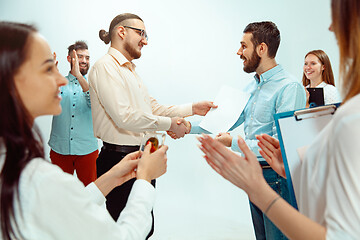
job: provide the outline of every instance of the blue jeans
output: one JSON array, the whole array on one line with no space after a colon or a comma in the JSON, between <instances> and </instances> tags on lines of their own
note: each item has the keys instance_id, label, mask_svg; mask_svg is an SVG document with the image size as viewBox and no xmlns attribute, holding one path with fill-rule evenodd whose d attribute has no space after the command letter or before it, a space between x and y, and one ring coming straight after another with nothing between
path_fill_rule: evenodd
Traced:
<instances>
[{"instance_id":1,"label":"blue jeans","mask_svg":"<svg viewBox=\"0 0 360 240\"><path fill-rule=\"evenodd\" d=\"M250 207L256 239L259 240L278 240L287 239L283 233L269 220L265 214L252 203L250 201ZM263 173L264 177L267 182L272 188L275 191L283 198L290 203L290 196L286 180L280 176L273 170L270 168L264 168Z\"/></svg>"}]
</instances>

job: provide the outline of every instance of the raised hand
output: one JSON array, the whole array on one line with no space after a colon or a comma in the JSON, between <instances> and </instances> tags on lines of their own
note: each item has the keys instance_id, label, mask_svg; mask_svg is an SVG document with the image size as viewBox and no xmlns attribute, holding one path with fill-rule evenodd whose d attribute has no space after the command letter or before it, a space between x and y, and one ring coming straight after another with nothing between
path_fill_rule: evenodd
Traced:
<instances>
[{"instance_id":1,"label":"raised hand","mask_svg":"<svg viewBox=\"0 0 360 240\"><path fill-rule=\"evenodd\" d=\"M232 136L228 133L219 133L215 138L215 140L221 143L225 146L227 147L231 147L232 141Z\"/></svg>"},{"instance_id":2,"label":"raised hand","mask_svg":"<svg viewBox=\"0 0 360 240\"><path fill-rule=\"evenodd\" d=\"M216 108L219 106L214 105L214 103L210 101L200 101L202 102L193 103L192 108L193 114L196 115L205 116L211 108Z\"/></svg>"},{"instance_id":3,"label":"raised hand","mask_svg":"<svg viewBox=\"0 0 360 240\"><path fill-rule=\"evenodd\" d=\"M55 52L53 52L53 59L56 67L58 67L58 65L57 56Z\"/></svg>"},{"instance_id":4,"label":"raised hand","mask_svg":"<svg viewBox=\"0 0 360 240\"><path fill-rule=\"evenodd\" d=\"M74 76L78 78L79 79L82 75L80 71L79 62L77 54L75 50L73 50L71 56L71 67L72 65L71 69L73 70L74 74Z\"/></svg>"},{"instance_id":5,"label":"raised hand","mask_svg":"<svg viewBox=\"0 0 360 240\"><path fill-rule=\"evenodd\" d=\"M259 140L258 145L261 149L259 152L263 158L267 161L274 171L278 173L282 177L286 178L285 170L281 153L280 145L278 140L266 134L262 134L255 137Z\"/></svg>"},{"instance_id":6,"label":"raised hand","mask_svg":"<svg viewBox=\"0 0 360 240\"><path fill-rule=\"evenodd\" d=\"M69 62L71 63L71 71L70 73L76 77L79 82L80 85L83 90L83 92L85 92L89 90L89 85L87 81L82 74L80 70L79 59L77 54L75 50L74 50L69 54L71 55L67 57Z\"/></svg>"},{"instance_id":7,"label":"raised hand","mask_svg":"<svg viewBox=\"0 0 360 240\"><path fill-rule=\"evenodd\" d=\"M150 181L159 177L165 173L167 168L167 157L166 153L168 149L168 146L164 145L162 146L154 152L150 153L151 146L151 142L145 146L145 147L144 151L140 160L139 161L136 173L136 178L139 179L143 179L149 182L152 182Z\"/></svg>"}]
</instances>

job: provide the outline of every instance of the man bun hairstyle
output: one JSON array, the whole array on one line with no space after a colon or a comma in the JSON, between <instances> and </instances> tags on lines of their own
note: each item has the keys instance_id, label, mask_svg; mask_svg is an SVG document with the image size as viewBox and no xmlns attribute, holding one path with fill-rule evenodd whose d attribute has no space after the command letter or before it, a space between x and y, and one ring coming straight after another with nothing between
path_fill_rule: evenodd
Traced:
<instances>
[{"instance_id":1,"label":"man bun hairstyle","mask_svg":"<svg viewBox=\"0 0 360 240\"><path fill-rule=\"evenodd\" d=\"M138 16L134 14L130 13L124 13L118 15L111 21L108 32L103 29L102 28L99 32L99 38L106 44L108 44L111 40L113 34L113 30L119 25L126 25L128 19L137 19L143 22L143 20Z\"/></svg>"},{"instance_id":2,"label":"man bun hairstyle","mask_svg":"<svg viewBox=\"0 0 360 240\"><path fill-rule=\"evenodd\" d=\"M109 43L111 39L110 40L110 36L109 32L107 32L103 29L102 28L99 32L99 36L102 41L106 44L107 44Z\"/></svg>"}]
</instances>

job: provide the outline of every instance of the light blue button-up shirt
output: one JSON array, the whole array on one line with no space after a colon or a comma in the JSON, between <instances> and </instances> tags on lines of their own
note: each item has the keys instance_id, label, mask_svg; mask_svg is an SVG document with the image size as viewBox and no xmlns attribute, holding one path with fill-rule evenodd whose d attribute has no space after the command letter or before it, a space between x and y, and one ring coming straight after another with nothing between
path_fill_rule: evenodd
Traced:
<instances>
[{"instance_id":1,"label":"light blue button-up shirt","mask_svg":"<svg viewBox=\"0 0 360 240\"><path fill-rule=\"evenodd\" d=\"M61 103L62 111L60 115L53 117L52 126L49 143L49 145L53 151L63 155L86 155L98 149L97 139L94 137L91 110L90 96L89 91L84 92L76 77L69 73L66 77L68 80L68 84L60 88L62 98Z\"/></svg>"},{"instance_id":2,"label":"light blue button-up shirt","mask_svg":"<svg viewBox=\"0 0 360 240\"><path fill-rule=\"evenodd\" d=\"M245 141L251 150L257 155L259 160L264 160L259 153L258 141L254 136L265 133L271 136L276 136L276 129L274 119L274 114L304 108L306 103L306 96L303 85L283 69L281 65L278 65L273 68L260 75L260 78L256 75L254 76L255 80L244 89L251 94L247 104L236 123L231 127L229 131L233 130L244 122ZM191 133L205 133L206 131L202 129L195 123L191 129ZM233 137L232 146L231 145L232 150L240 152L237 142L237 137Z\"/></svg>"}]
</instances>

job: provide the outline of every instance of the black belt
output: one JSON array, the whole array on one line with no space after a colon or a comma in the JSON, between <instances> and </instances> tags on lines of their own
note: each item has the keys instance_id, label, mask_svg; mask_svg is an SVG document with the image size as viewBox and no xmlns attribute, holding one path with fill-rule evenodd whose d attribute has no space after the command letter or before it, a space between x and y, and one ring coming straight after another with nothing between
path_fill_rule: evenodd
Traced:
<instances>
[{"instance_id":1,"label":"black belt","mask_svg":"<svg viewBox=\"0 0 360 240\"><path fill-rule=\"evenodd\" d=\"M269 164L265 161L259 161L260 164L263 169L271 168Z\"/></svg>"},{"instance_id":2,"label":"black belt","mask_svg":"<svg viewBox=\"0 0 360 240\"><path fill-rule=\"evenodd\" d=\"M113 151L117 152L128 153L138 151L140 147L139 145L132 146L126 145L120 145L112 144L104 142L103 141L103 145L102 149L109 151Z\"/></svg>"}]
</instances>

